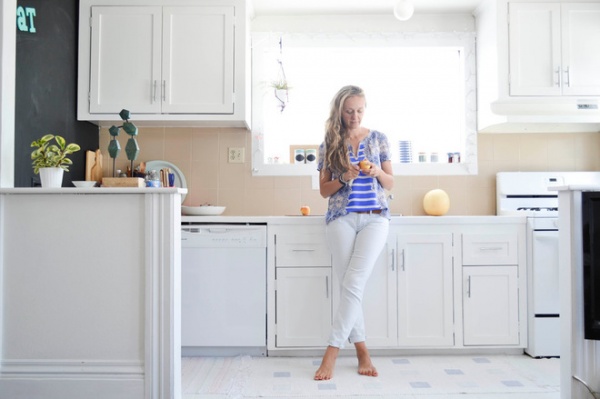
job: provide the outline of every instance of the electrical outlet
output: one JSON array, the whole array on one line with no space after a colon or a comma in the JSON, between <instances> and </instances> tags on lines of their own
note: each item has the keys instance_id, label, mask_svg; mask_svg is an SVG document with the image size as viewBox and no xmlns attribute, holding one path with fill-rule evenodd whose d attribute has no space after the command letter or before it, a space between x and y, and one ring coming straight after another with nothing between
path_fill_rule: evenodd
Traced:
<instances>
[{"instance_id":1,"label":"electrical outlet","mask_svg":"<svg viewBox=\"0 0 600 399\"><path fill-rule=\"evenodd\" d=\"M245 149L243 148L235 148L231 147L229 148L228 149L228 162L231 163L244 163L245 159Z\"/></svg>"}]
</instances>

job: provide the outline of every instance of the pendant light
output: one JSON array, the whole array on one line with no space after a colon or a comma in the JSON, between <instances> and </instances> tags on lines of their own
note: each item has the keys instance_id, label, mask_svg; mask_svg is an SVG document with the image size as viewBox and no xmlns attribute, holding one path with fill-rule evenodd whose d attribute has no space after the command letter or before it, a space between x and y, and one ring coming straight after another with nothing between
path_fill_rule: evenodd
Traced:
<instances>
[{"instance_id":1,"label":"pendant light","mask_svg":"<svg viewBox=\"0 0 600 399\"><path fill-rule=\"evenodd\" d=\"M393 11L396 18L401 21L405 21L411 18L414 12L414 6L411 0L398 0L395 5Z\"/></svg>"}]
</instances>

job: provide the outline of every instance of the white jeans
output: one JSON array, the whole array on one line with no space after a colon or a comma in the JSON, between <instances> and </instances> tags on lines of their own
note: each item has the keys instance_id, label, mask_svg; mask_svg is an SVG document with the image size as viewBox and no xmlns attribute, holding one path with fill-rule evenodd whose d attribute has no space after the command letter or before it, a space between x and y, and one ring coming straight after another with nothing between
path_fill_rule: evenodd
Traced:
<instances>
[{"instance_id":1,"label":"white jeans","mask_svg":"<svg viewBox=\"0 0 600 399\"><path fill-rule=\"evenodd\" d=\"M332 254L333 270L340 283L340 301L334 319L332 331L328 342L330 346L342 348L347 340L351 343L361 342L365 341L365 330L362 303L363 293L376 261L388 238L389 220L378 214L366 214L350 213L329 223L326 230L329 247Z\"/></svg>"}]
</instances>

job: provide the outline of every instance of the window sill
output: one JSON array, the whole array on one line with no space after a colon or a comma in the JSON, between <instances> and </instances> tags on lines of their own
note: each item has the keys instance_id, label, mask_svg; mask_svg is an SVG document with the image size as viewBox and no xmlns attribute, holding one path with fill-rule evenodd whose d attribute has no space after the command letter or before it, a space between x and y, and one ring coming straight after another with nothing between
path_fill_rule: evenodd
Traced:
<instances>
[{"instance_id":1,"label":"window sill","mask_svg":"<svg viewBox=\"0 0 600 399\"><path fill-rule=\"evenodd\" d=\"M474 162L466 162L464 163L396 163L392 164L393 171L395 176L410 176L451 175L477 175L477 164ZM317 163L312 164L266 164L254 166L252 170L253 176L318 176Z\"/></svg>"}]
</instances>

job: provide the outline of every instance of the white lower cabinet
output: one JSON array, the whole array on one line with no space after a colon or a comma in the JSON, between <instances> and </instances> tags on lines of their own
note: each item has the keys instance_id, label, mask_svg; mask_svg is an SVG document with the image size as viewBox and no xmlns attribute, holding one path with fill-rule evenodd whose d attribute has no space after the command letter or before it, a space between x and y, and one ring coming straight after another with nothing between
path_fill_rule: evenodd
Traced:
<instances>
[{"instance_id":1,"label":"white lower cabinet","mask_svg":"<svg viewBox=\"0 0 600 399\"><path fill-rule=\"evenodd\" d=\"M484 223L450 224L444 220L437 224L427 217L423 223L391 225L389 237L375 265L364 294L363 305L368 347L375 349L455 349L476 347L487 348L522 348L527 346L527 325L518 322L526 317L525 219L507 223ZM307 226L299 223L269 227L268 274L269 278L268 307L268 351L322 349L326 346L339 296L337 276L333 275L330 256L325 239L325 225L308 218Z\"/></svg>"},{"instance_id":2,"label":"white lower cabinet","mask_svg":"<svg viewBox=\"0 0 600 399\"><path fill-rule=\"evenodd\" d=\"M321 347L327 345L327 341L330 331L332 313L331 302L331 268L313 267L294 267L292 268L277 268L276 285L276 324L277 328L276 341L276 347Z\"/></svg>"},{"instance_id":3,"label":"white lower cabinet","mask_svg":"<svg viewBox=\"0 0 600 399\"><path fill-rule=\"evenodd\" d=\"M463 316L464 346L479 345L519 345L519 334L518 274L518 266L469 266L463 268Z\"/></svg>"},{"instance_id":4,"label":"white lower cabinet","mask_svg":"<svg viewBox=\"0 0 600 399\"><path fill-rule=\"evenodd\" d=\"M375 265L373 271L365 289L363 300L363 306L367 341L370 347L396 347L398 343L397 302L397 261L395 256L396 250L395 240L390 239L386 244Z\"/></svg>"},{"instance_id":5,"label":"white lower cabinet","mask_svg":"<svg viewBox=\"0 0 600 399\"><path fill-rule=\"evenodd\" d=\"M397 240L398 246L398 331L399 347L450 347L454 345L453 294L453 236L450 232L443 234L398 234Z\"/></svg>"}]
</instances>

